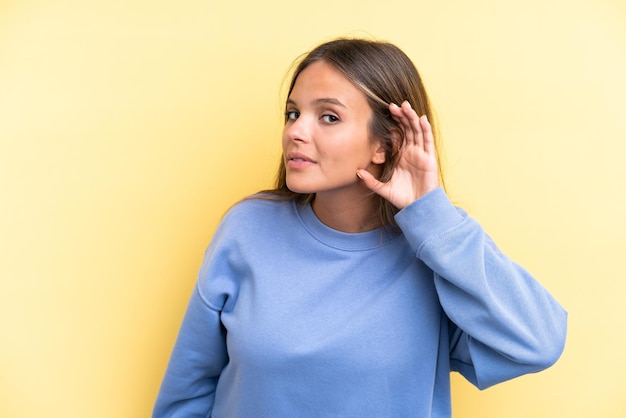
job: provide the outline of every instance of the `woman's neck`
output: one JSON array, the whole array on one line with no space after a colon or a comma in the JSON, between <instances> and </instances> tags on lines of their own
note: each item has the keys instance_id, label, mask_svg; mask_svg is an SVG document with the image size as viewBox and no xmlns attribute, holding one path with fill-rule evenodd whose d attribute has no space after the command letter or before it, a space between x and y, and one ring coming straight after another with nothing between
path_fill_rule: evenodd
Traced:
<instances>
[{"instance_id":1,"label":"woman's neck","mask_svg":"<svg viewBox=\"0 0 626 418\"><path fill-rule=\"evenodd\" d=\"M312 204L313 211L320 220L325 225L336 230L348 233L354 233L370 231L381 227L376 208L377 196L369 191L365 193L352 196L347 196L344 194L340 196L336 196L325 194L316 194L315 198Z\"/></svg>"}]
</instances>

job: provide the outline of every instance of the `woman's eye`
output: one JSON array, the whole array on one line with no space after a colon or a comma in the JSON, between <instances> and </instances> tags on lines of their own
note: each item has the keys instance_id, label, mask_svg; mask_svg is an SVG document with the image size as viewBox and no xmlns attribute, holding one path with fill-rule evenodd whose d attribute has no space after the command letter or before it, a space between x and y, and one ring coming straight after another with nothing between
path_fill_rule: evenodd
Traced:
<instances>
[{"instance_id":1,"label":"woman's eye","mask_svg":"<svg viewBox=\"0 0 626 418\"><path fill-rule=\"evenodd\" d=\"M328 114L327 115L323 115L322 118L325 122L330 123L334 123L339 121L339 119L337 116Z\"/></svg>"},{"instance_id":2,"label":"woman's eye","mask_svg":"<svg viewBox=\"0 0 626 418\"><path fill-rule=\"evenodd\" d=\"M295 111L286 111L285 114L285 119L289 121L291 121L296 120L299 116L299 112Z\"/></svg>"}]
</instances>

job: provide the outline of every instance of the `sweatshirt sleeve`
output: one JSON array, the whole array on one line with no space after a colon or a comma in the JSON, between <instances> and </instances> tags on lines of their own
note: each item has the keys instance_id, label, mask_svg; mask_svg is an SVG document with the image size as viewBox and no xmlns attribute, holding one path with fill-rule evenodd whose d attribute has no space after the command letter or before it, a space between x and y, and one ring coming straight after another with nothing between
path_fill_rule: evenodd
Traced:
<instances>
[{"instance_id":1,"label":"sweatshirt sleeve","mask_svg":"<svg viewBox=\"0 0 626 418\"><path fill-rule=\"evenodd\" d=\"M196 286L191 297L175 344L170 359L153 411L153 418L168 417L208 417L213 406L215 390L220 373L227 361L227 356L225 346L225 336L222 329L218 312L206 304L202 299Z\"/></svg>"},{"instance_id":2,"label":"sweatshirt sleeve","mask_svg":"<svg viewBox=\"0 0 626 418\"><path fill-rule=\"evenodd\" d=\"M234 302L236 291L233 278L237 275L234 259L236 255L228 238L228 226L224 221L217 230L211 243L206 252L196 285L190 298L153 410L153 418L198 417L209 417L213 408L216 388L219 377L228 360L226 344L226 332L221 320L221 314L226 304Z\"/></svg>"},{"instance_id":3,"label":"sweatshirt sleeve","mask_svg":"<svg viewBox=\"0 0 626 418\"><path fill-rule=\"evenodd\" d=\"M567 323L567 313L551 295L524 269L512 261L500 251L478 223L461 210L453 206L442 189L438 188L414 202L396 215L396 221L419 258L433 270L435 284L441 305L450 320L450 360L452 370L459 372L477 387L483 389L503 381L528 373L536 372L551 366L560 356L564 347Z\"/></svg>"}]
</instances>

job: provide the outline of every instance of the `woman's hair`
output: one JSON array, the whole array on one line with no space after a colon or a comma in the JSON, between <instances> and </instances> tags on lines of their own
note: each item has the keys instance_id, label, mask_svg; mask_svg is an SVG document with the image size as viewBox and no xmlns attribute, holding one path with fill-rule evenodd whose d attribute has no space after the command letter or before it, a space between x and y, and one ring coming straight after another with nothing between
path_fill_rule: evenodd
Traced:
<instances>
[{"instance_id":1,"label":"woman's hair","mask_svg":"<svg viewBox=\"0 0 626 418\"><path fill-rule=\"evenodd\" d=\"M287 99L292 91L298 77L302 71L314 62L323 61L338 70L359 89L364 93L373 113L369 125L370 140L380 142L385 150L385 161L382 165L382 173L379 180L383 182L389 181L398 163L404 140L402 128L392 117L388 107L390 103L400 104L407 99L418 115L426 115L433 129L440 181L443 186L443 175L439 158L437 135L433 123L433 117L428 97L418 72L411 60L397 47L390 43L360 39L345 39L341 38L320 45L303 57L293 73L287 94ZM304 194L292 192L287 186L284 160L282 156L274 189L265 192L282 199L294 200L300 203L308 203L314 199L315 194ZM394 216L399 210L389 202L377 195L377 208L380 225L396 226Z\"/></svg>"}]
</instances>

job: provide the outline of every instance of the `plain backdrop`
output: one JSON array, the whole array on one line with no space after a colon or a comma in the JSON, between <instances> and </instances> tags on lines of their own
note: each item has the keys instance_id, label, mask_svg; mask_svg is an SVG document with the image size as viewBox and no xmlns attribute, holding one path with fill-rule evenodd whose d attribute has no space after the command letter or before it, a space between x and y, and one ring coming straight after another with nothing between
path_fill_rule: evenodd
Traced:
<instances>
[{"instance_id":1,"label":"plain backdrop","mask_svg":"<svg viewBox=\"0 0 626 418\"><path fill-rule=\"evenodd\" d=\"M284 79L294 59L321 42L339 36L363 36L395 42L415 61L429 90L439 121L450 197L479 221L506 253L529 269L562 303L570 313L568 342L561 360L546 372L521 378L481 392L454 374L453 405L455 418L560 417L626 417L626 327L624 250L626 239L624 186L626 143L626 3L621 0L515 0L377 2L366 0L299 2L282 1L0 0L0 417L144 417L149 416L204 251L221 216L238 199L271 185L279 159Z\"/></svg>"}]
</instances>

